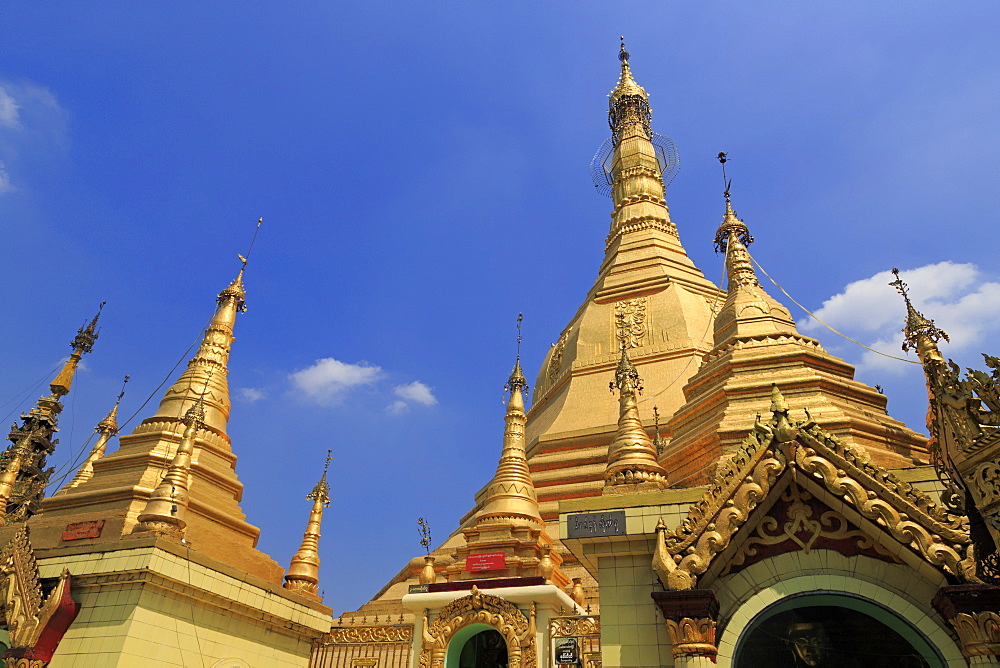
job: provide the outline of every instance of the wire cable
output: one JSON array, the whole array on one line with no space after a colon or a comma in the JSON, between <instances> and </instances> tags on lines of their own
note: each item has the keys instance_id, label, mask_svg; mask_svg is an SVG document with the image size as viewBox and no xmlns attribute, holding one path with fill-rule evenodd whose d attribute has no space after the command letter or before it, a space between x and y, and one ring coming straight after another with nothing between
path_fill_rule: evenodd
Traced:
<instances>
[{"instance_id":1,"label":"wire cable","mask_svg":"<svg viewBox=\"0 0 1000 668\"><path fill-rule=\"evenodd\" d=\"M754 257L747 252L756 267L793 303L808 314L812 318L834 333L851 342L869 351L881 356L907 363L920 365L921 362L903 358L885 353L872 348L841 332L824 321L797 301L778 283L773 279Z\"/></svg>"}]
</instances>

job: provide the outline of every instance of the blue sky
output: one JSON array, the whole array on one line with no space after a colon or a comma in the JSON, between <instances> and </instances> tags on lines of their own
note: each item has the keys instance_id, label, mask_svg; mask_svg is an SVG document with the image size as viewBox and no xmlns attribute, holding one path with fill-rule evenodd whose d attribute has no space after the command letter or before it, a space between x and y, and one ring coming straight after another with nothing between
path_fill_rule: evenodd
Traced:
<instances>
[{"instance_id":1,"label":"blue sky","mask_svg":"<svg viewBox=\"0 0 1000 668\"><path fill-rule=\"evenodd\" d=\"M164 379L211 315L215 295L234 276L259 216L265 220L246 274L249 310L238 323L231 368L234 407L230 425L248 520L263 528L260 547L285 566L298 545L308 514L308 494L330 447L332 498L321 543L325 599L337 612L358 607L420 550L415 518L426 515L436 538L444 538L494 470L502 433L502 387L514 359L516 314L524 311L524 363L529 379L597 275L611 202L593 191L587 166L607 134L606 95L616 81L618 36L625 34L636 78L650 92L654 129L675 139L683 167L666 194L683 243L709 279L721 280L721 262L711 245L723 209L717 152L729 152L734 205L757 239L752 254L798 300L853 337L896 354L903 312L881 272L900 266L920 306L956 339L946 353L974 365L980 350L999 352L994 198L1000 157L999 75L995 37L1000 7L993 2L913 2L612 3L606 2L138 3L5 3L0 10L0 220L7 244L6 313L0 348L2 412L31 405L80 324L106 299L102 335L67 400L56 464L69 461L114 400L124 373L133 376L121 412L130 416ZM917 367L880 360L818 327L802 325L830 350L859 365L862 380L885 387L891 413L921 430L925 406ZM135 421L152 413L158 394Z\"/></svg>"}]
</instances>

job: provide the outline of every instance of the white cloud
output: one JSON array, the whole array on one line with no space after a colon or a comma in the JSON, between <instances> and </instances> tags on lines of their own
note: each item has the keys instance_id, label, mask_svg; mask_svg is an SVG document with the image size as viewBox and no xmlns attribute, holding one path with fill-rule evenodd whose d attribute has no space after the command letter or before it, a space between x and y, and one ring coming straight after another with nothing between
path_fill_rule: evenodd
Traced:
<instances>
[{"instance_id":1,"label":"white cloud","mask_svg":"<svg viewBox=\"0 0 1000 668\"><path fill-rule=\"evenodd\" d=\"M402 399L428 406L436 404L437 400L434 396L430 387L419 381L414 381L407 384L396 386L393 392Z\"/></svg>"},{"instance_id":2,"label":"white cloud","mask_svg":"<svg viewBox=\"0 0 1000 668\"><path fill-rule=\"evenodd\" d=\"M295 387L317 403L329 404L338 402L342 397L343 392L353 387L372 384L385 375L380 367L363 362L356 364L348 364L332 358L324 358L318 360L309 367L293 373L289 377Z\"/></svg>"},{"instance_id":3,"label":"white cloud","mask_svg":"<svg viewBox=\"0 0 1000 668\"><path fill-rule=\"evenodd\" d=\"M11 182L10 177L5 165L1 159L0 161L0 194L7 192L11 192L16 190Z\"/></svg>"},{"instance_id":4,"label":"white cloud","mask_svg":"<svg viewBox=\"0 0 1000 668\"><path fill-rule=\"evenodd\" d=\"M950 352L978 345L1000 328L1000 315L994 306L1000 302L1000 283L987 280L976 265L946 261L899 272L901 277L908 285L910 298L915 308L929 318L948 334L951 341ZM895 279L891 272L885 271L868 278L849 283L842 292L826 300L815 315L833 327L879 351L899 357L903 356L901 331L905 323L905 308L902 298L889 283ZM861 357L859 368L901 372L906 365L867 351ZM824 327L810 318L798 324L803 332L820 332Z\"/></svg>"},{"instance_id":5,"label":"white cloud","mask_svg":"<svg viewBox=\"0 0 1000 668\"><path fill-rule=\"evenodd\" d=\"M69 115L49 89L29 81L0 81L0 194L16 191L23 185L26 177L40 168L48 169L67 160Z\"/></svg>"},{"instance_id":6,"label":"white cloud","mask_svg":"<svg viewBox=\"0 0 1000 668\"><path fill-rule=\"evenodd\" d=\"M16 128L20 126L19 115L20 106L3 85L0 85L0 127Z\"/></svg>"},{"instance_id":7,"label":"white cloud","mask_svg":"<svg viewBox=\"0 0 1000 668\"><path fill-rule=\"evenodd\" d=\"M414 382L395 386L392 390L398 399L386 407L386 412L396 415L406 412L409 408L411 403L420 404L426 406L431 406L436 404L437 400L430 387L419 381L412 381Z\"/></svg>"},{"instance_id":8,"label":"white cloud","mask_svg":"<svg viewBox=\"0 0 1000 668\"><path fill-rule=\"evenodd\" d=\"M238 391L241 399L248 403L252 403L262 399L266 396L263 390L255 388L240 388Z\"/></svg>"}]
</instances>

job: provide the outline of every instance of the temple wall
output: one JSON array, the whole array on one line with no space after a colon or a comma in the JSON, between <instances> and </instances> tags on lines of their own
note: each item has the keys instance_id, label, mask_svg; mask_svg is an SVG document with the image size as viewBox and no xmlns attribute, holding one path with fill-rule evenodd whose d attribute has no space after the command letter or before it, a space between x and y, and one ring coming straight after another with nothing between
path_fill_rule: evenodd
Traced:
<instances>
[{"instance_id":1,"label":"temple wall","mask_svg":"<svg viewBox=\"0 0 1000 668\"><path fill-rule=\"evenodd\" d=\"M66 567L73 574L72 595L81 605L80 613L59 645L50 665L54 668L117 666L214 666L261 666L304 667L308 665L313 640L330 630L329 609L317 603L306 601L266 582L258 581L221 564L213 569L204 555L185 554L186 549L160 540L126 549L76 554L52 554L55 550L37 552L40 577L56 577Z\"/></svg>"}]
</instances>

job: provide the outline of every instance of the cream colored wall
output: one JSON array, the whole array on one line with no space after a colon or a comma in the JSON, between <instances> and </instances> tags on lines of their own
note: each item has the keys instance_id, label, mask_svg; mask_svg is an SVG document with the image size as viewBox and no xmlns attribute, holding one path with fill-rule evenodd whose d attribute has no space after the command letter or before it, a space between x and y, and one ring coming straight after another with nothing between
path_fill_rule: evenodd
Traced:
<instances>
[{"instance_id":1,"label":"cream colored wall","mask_svg":"<svg viewBox=\"0 0 1000 668\"><path fill-rule=\"evenodd\" d=\"M600 589L600 610L602 633L602 660L604 668L673 666L669 639L663 619L651 598L651 592L662 589L651 567L651 560L647 554L598 558Z\"/></svg>"},{"instance_id":2,"label":"cream colored wall","mask_svg":"<svg viewBox=\"0 0 1000 668\"><path fill-rule=\"evenodd\" d=\"M957 668L967 666L945 620L932 608L930 602L940 587L947 584L943 577L929 566L918 572L911 566L889 563L863 556L846 557L832 550L812 550L808 554L802 551L786 553L758 562L713 584L720 603L719 626L717 641L719 649L718 661L720 666L730 665L739 637L754 617L772 604L788 596L812 592L836 593L841 592L877 603L893 612L919 630L943 655L946 665Z\"/></svg>"},{"instance_id":3,"label":"cream colored wall","mask_svg":"<svg viewBox=\"0 0 1000 668\"><path fill-rule=\"evenodd\" d=\"M241 660L251 666L307 667L311 648L310 639L330 629L330 617L279 592L270 591L153 546L134 549L39 559L40 577L55 577L65 566L73 575L73 596L81 605L80 614L68 630L50 665L54 668L94 668L108 666L210 666L220 660Z\"/></svg>"}]
</instances>

